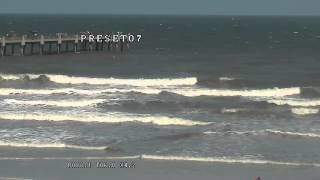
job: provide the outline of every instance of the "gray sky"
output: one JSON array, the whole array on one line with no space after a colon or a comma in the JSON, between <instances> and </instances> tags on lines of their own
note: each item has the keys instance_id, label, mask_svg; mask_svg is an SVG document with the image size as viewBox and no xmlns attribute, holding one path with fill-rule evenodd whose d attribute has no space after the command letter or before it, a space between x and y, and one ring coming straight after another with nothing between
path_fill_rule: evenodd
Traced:
<instances>
[{"instance_id":1,"label":"gray sky","mask_svg":"<svg viewBox=\"0 0 320 180\"><path fill-rule=\"evenodd\" d=\"M320 15L319 6L320 8L320 0L111 0L33 0L0 0L0 13L51 13L102 14L233 14L256 15Z\"/></svg>"}]
</instances>

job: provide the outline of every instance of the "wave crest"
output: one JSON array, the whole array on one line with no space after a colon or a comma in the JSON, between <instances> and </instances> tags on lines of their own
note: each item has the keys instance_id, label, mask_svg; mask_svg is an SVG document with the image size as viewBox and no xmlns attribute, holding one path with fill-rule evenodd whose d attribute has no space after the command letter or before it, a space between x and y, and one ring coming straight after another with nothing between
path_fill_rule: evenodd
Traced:
<instances>
[{"instance_id":1,"label":"wave crest","mask_svg":"<svg viewBox=\"0 0 320 180\"><path fill-rule=\"evenodd\" d=\"M320 100L316 100L302 99L274 99L270 100L267 100L268 103L270 103L278 105L283 105L296 106L307 107L320 106Z\"/></svg>"},{"instance_id":2,"label":"wave crest","mask_svg":"<svg viewBox=\"0 0 320 180\"><path fill-rule=\"evenodd\" d=\"M80 107L91 106L104 102L104 99L100 99L84 100L22 100L8 99L4 99L3 101L8 104L28 105L43 105L48 106L67 107Z\"/></svg>"},{"instance_id":3,"label":"wave crest","mask_svg":"<svg viewBox=\"0 0 320 180\"><path fill-rule=\"evenodd\" d=\"M284 135L293 136L309 137L314 138L320 138L320 134L311 133L307 133L291 132L286 131L272 130L268 129L267 131L266 129L266 132L274 134Z\"/></svg>"},{"instance_id":4,"label":"wave crest","mask_svg":"<svg viewBox=\"0 0 320 180\"><path fill-rule=\"evenodd\" d=\"M108 148L108 146L95 147L93 146L86 146L70 145L62 143L30 143L16 142L12 142L0 141L0 146L18 147L36 148L67 148L74 149L91 150L104 150Z\"/></svg>"},{"instance_id":5,"label":"wave crest","mask_svg":"<svg viewBox=\"0 0 320 180\"><path fill-rule=\"evenodd\" d=\"M281 97L299 94L300 92L300 88L298 87L294 87L292 88L279 88L265 89L245 90L231 90L225 89L227 90L219 89L181 89L173 91L175 93L186 96L236 96L257 97Z\"/></svg>"},{"instance_id":6,"label":"wave crest","mask_svg":"<svg viewBox=\"0 0 320 180\"><path fill-rule=\"evenodd\" d=\"M171 125L188 126L203 125L207 125L211 123L205 122L188 120L179 118L173 118L162 116L141 116L127 115L119 114L97 115L88 114L78 115L69 115L47 114L33 114L29 113L29 114L25 113L25 114L21 113L17 114L18 113L0 113L0 119L15 120L27 120L50 121L66 121L66 120L86 122L97 122L114 123L137 122L146 123L150 123L158 125Z\"/></svg>"},{"instance_id":7,"label":"wave crest","mask_svg":"<svg viewBox=\"0 0 320 180\"><path fill-rule=\"evenodd\" d=\"M51 81L58 83L65 84L82 84L103 85L122 85L143 86L165 86L186 85L195 85L197 82L197 78L195 77L178 78L146 79L142 78L138 79L129 79L111 78L113 77L108 78L104 78L82 77L62 75L47 74L41 75L31 74L27 74L28 77L29 76L33 78L38 78L42 76L48 77ZM0 75L3 79L12 80L16 80L20 79L26 75Z\"/></svg>"},{"instance_id":8,"label":"wave crest","mask_svg":"<svg viewBox=\"0 0 320 180\"><path fill-rule=\"evenodd\" d=\"M268 160L250 159L241 158L237 159L229 157L200 157L180 156L169 156L149 155L142 155L142 159L162 160L182 161L191 161L208 162L227 163L232 163L232 164L236 163L247 164L269 164L278 165L297 166L309 166L320 167L320 164L308 163L302 163L288 162L272 161Z\"/></svg>"}]
</instances>

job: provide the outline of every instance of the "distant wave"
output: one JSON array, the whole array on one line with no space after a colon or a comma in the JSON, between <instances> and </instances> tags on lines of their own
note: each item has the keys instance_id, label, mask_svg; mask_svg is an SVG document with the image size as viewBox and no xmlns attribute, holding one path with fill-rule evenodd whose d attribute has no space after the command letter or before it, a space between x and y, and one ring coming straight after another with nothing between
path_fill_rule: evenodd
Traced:
<instances>
[{"instance_id":1,"label":"distant wave","mask_svg":"<svg viewBox=\"0 0 320 180\"><path fill-rule=\"evenodd\" d=\"M72 93L88 95L93 95L105 92L104 90L87 90L70 88L52 89L23 89L5 88L1 88L0 91L0 95L7 96L5 95L20 94L36 94L41 95L60 94L74 94Z\"/></svg>"},{"instance_id":2,"label":"distant wave","mask_svg":"<svg viewBox=\"0 0 320 180\"><path fill-rule=\"evenodd\" d=\"M241 108L224 108L220 111L223 113L235 113L243 111L245 111L245 109Z\"/></svg>"},{"instance_id":3,"label":"distant wave","mask_svg":"<svg viewBox=\"0 0 320 180\"><path fill-rule=\"evenodd\" d=\"M260 132L256 131L227 131L223 132L211 131L206 131L202 133L207 135L214 134L223 135L228 134L243 135L253 135L251 134L255 135Z\"/></svg>"},{"instance_id":4,"label":"distant wave","mask_svg":"<svg viewBox=\"0 0 320 180\"><path fill-rule=\"evenodd\" d=\"M96 105L96 104L104 102L104 99L94 99L72 100L74 99L68 100L22 100L8 99L4 99L3 102L9 104L28 105L42 105L49 106L68 107L80 107Z\"/></svg>"},{"instance_id":5,"label":"distant wave","mask_svg":"<svg viewBox=\"0 0 320 180\"><path fill-rule=\"evenodd\" d=\"M134 92L138 92L148 94L157 94L161 92L161 90L153 89L149 88L145 89L133 88L120 89L116 88L110 88L103 90L94 89L92 90L79 89L71 88L49 89L21 89L5 88L1 88L0 91L0 95L7 96L7 95L18 94L26 94L31 95L35 94L40 95L62 94L72 94L91 95L96 95L104 93L113 93L118 92L123 93Z\"/></svg>"},{"instance_id":6,"label":"distant wave","mask_svg":"<svg viewBox=\"0 0 320 180\"><path fill-rule=\"evenodd\" d=\"M222 81L230 81L235 80L235 78L227 77L220 77L219 80Z\"/></svg>"},{"instance_id":7,"label":"distant wave","mask_svg":"<svg viewBox=\"0 0 320 180\"><path fill-rule=\"evenodd\" d=\"M96 147L90 146L86 146L70 145L62 143L47 143L49 144L41 143L24 143L12 142L0 141L0 146L18 147L36 148L67 148L74 149L91 150L104 150L109 147L107 146Z\"/></svg>"},{"instance_id":8,"label":"distant wave","mask_svg":"<svg viewBox=\"0 0 320 180\"><path fill-rule=\"evenodd\" d=\"M15 120L27 120L50 121L66 121L66 120L86 122L95 122L116 123L133 122L150 123L158 125L171 125L188 126L203 125L207 125L211 123L205 122L195 121L178 118L173 118L162 116L138 116L134 115L114 114L100 115L88 114L78 115L80 114L75 115L69 114L64 115L58 114L46 114L48 113L38 114L25 113L19 112L21 113L0 113L0 119Z\"/></svg>"},{"instance_id":9,"label":"distant wave","mask_svg":"<svg viewBox=\"0 0 320 180\"><path fill-rule=\"evenodd\" d=\"M305 107L320 106L320 100L304 99L273 99L271 100L267 100L268 103L270 103L278 105L283 105L298 106Z\"/></svg>"},{"instance_id":10,"label":"distant wave","mask_svg":"<svg viewBox=\"0 0 320 180\"><path fill-rule=\"evenodd\" d=\"M12 177L0 177L1 180L33 180L31 179L22 178Z\"/></svg>"},{"instance_id":11,"label":"distant wave","mask_svg":"<svg viewBox=\"0 0 320 180\"><path fill-rule=\"evenodd\" d=\"M179 78L174 78L152 79L130 79L108 78L102 78L80 77L63 75L45 74L43 75L47 76L51 81L58 83L65 84L83 84L102 85L106 84L111 85L122 85L143 86L164 86L185 85L193 85L197 83L197 78L195 77ZM3 79L12 80L16 80L21 78L27 75L28 76L32 78L37 78L41 75L32 74L20 75L6 75L0 74L0 75Z\"/></svg>"},{"instance_id":12,"label":"distant wave","mask_svg":"<svg viewBox=\"0 0 320 180\"><path fill-rule=\"evenodd\" d=\"M298 115L310 115L319 113L319 109L303 108L293 108L292 107L291 112Z\"/></svg>"},{"instance_id":13,"label":"distant wave","mask_svg":"<svg viewBox=\"0 0 320 180\"><path fill-rule=\"evenodd\" d=\"M269 164L278 165L297 166L309 166L320 167L320 164L308 163L300 163L290 162L272 161L268 160L250 159L243 159L239 158L239 159L228 157L200 157L180 156L168 156L150 155L142 155L142 159L161 160L183 161L189 161L208 162L226 163L230 163L232 164L236 163L245 164Z\"/></svg>"},{"instance_id":14,"label":"distant wave","mask_svg":"<svg viewBox=\"0 0 320 180\"><path fill-rule=\"evenodd\" d=\"M213 89L191 88L186 89L186 88L165 89L155 88L127 88L123 89L117 88L110 88L103 90L98 90L96 89L92 90L76 89L72 88L52 89L21 89L5 88L1 88L0 95L21 94L39 94L46 95L58 93L72 94L73 93L89 95L93 95L110 92L119 92L123 93L134 92L138 92L146 94L158 94L165 91L181 95L190 97L201 96L234 96L257 97L281 97L298 94L300 93L300 88L281 88L250 90L245 90Z\"/></svg>"},{"instance_id":15,"label":"distant wave","mask_svg":"<svg viewBox=\"0 0 320 180\"><path fill-rule=\"evenodd\" d=\"M245 90L231 90L225 89L227 90L219 89L184 89L174 90L173 92L181 95L188 96L236 96L257 97L280 97L298 94L300 93L300 88L298 87L295 87L291 88L281 88L265 89Z\"/></svg>"},{"instance_id":16,"label":"distant wave","mask_svg":"<svg viewBox=\"0 0 320 180\"><path fill-rule=\"evenodd\" d=\"M320 134L311 133L307 133L293 132L276 130L270 129L265 129L267 130L251 131L228 131L224 132L214 131L206 131L202 133L208 135L214 134L212 135L223 135L227 134L244 135L266 135L270 134L281 135L292 136L296 136L308 138L320 138Z\"/></svg>"},{"instance_id":17,"label":"distant wave","mask_svg":"<svg viewBox=\"0 0 320 180\"><path fill-rule=\"evenodd\" d=\"M266 132L274 134L284 135L293 136L309 137L312 138L320 138L320 134L311 133L307 133L291 132L286 131L272 130L268 129L267 131L266 129Z\"/></svg>"}]
</instances>

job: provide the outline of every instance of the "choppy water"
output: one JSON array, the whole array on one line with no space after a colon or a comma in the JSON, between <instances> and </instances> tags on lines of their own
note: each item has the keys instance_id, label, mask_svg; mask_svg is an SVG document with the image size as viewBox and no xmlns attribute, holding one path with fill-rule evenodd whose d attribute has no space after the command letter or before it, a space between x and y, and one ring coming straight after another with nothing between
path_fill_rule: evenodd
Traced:
<instances>
[{"instance_id":1,"label":"choppy water","mask_svg":"<svg viewBox=\"0 0 320 180\"><path fill-rule=\"evenodd\" d=\"M1 15L0 20L0 29L2 33L12 30L19 32L25 32L31 29L37 29L44 32L74 32L87 30L98 31L126 31L143 34L143 40L127 53L108 52L18 57L6 57L0 59L0 145L1 158L87 157L120 156L129 156L151 159L209 161L217 162L292 165L320 165L320 120L320 64L319 53L320 17L272 17L158 16L33 16ZM40 24L46 21L48 25Z\"/></svg>"}]
</instances>

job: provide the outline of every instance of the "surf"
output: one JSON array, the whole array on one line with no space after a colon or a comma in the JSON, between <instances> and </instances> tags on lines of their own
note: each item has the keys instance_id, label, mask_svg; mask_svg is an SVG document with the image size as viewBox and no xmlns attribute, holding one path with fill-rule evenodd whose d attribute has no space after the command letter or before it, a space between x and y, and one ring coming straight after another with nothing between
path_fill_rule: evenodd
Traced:
<instances>
[{"instance_id":1,"label":"surf","mask_svg":"<svg viewBox=\"0 0 320 180\"><path fill-rule=\"evenodd\" d=\"M175 161L186 161L205 162L224 163L234 164L238 163L239 164L255 164L266 165L270 164L275 165L297 166L309 166L320 167L320 164L312 163L302 163L290 162L272 161L268 160L252 159L238 158L238 159L230 157L202 157L182 156L170 156L150 155L142 155L142 159L160 160Z\"/></svg>"},{"instance_id":2,"label":"surf","mask_svg":"<svg viewBox=\"0 0 320 180\"><path fill-rule=\"evenodd\" d=\"M120 85L143 86L171 86L190 85L194 85L198 82L196 77L176 78L161 78L149 79L141 78L133 79L115 78L111 77L107 78L101 78L73 76L64 75L48 74L43 74L47 77L52 81L56 83L65 84L80 84L103 85ZM23 78L24 76L28 76L32 78L39 78L40 74L27 74L23 75L23 74L14 75L10 74L6 75L4 74L0 75L3 79L10 80L17 80Z\"/></svg>"},{"instance_id":3,"label":"surf","mask_svg":"<svg viewBox=\"0 0 320 180\"><path fill-rule=\"evenodd\" d=\"M195 89L196 88L184 89L177 89L173 91L174 93L182 95L191 97L196 96L234 96L255 97L281 97L293 95L300 94L300 88L298 87L294 87L290 88L281 88L261 89L257 89L249 90L243 89L245 90L221 89L203 89L199 88Z\"/></svg>"},{"instance_id":4,"label":"surf","mask_svg":"<svg viewBox=\"0 0 320 180\"><path fill-rule=\"evenodd\" d=\"M273 130L268 129L268 130L265 131L268 133L281 135L292 136L304 137L311 138L320 138L320 134L311 133L307 133L291 132L287 131Z\"/></svg>"},{"instance_id":5,"label":"surf","mask_svg":"<svg viewBox=\"0 0 320 180\"><path fill-rule=\"evenodd\" d=\"M90 122L115 123L137 122L153 124L163 126L171 125L184 126L188 126L205 125L212 124L209 122L194 121L185 119L162 116L145 116L147 115L142 116L121 114L71 114L62 115L60 114L40 113L25 113L22 112L18 113L0 113L0 119L13 120L26 120L49 121L66 121L71 120L69 121Z\"/></svg>"},{"instance_id":6,"label":"surf","mask_svg":"<svg viewBox=\"0 0 320 180\"><path fill-rule=\"evenodd\" d=\"M65 100L24 100L8 99L4 99L3 102L7 104L26 105L39 105L48 106L67 107L77 107L94 106L105 101L104 99L89 99L77 100L73 99Z\"/></svg>"}]
</instances>

